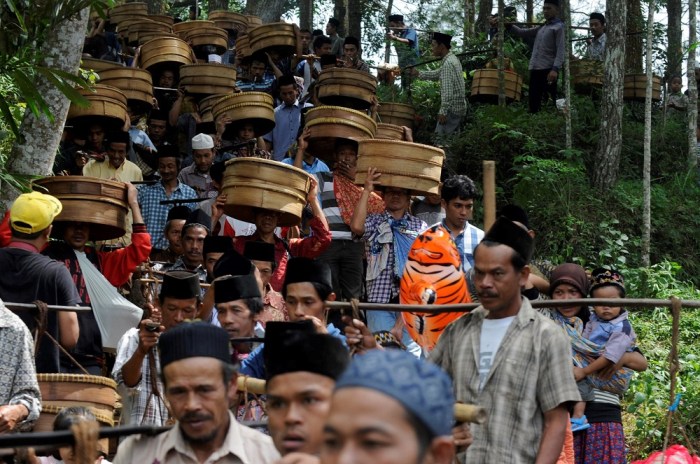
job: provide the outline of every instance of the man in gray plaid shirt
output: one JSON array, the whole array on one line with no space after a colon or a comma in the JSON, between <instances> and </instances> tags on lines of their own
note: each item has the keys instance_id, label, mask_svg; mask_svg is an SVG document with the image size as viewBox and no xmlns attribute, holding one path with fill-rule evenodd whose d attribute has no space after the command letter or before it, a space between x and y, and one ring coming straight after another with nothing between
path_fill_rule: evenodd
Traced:
<instances>
[{"instance_id":1,"label":"man in gray plaid shirt","mask_svg":"<svg viewBox=\"0 0 700 464\"><path fill-rule=\"evenodd\" d=\"M532 240L524 229L502 216L487 233L475 251L474 280L482 306L448 326L429 358L452 376L457 401L476 404L487 409L488 422L472 427L473 443L460 458L460 462L477 463L507 462L512 463L556 463L562 450L568 421L568 405L580 399L573 374L570 343L561 329L534 310L527 299L521 297L520 289L526 283L529 273L528 263L532 253Z\"/></svg>"}]
</instances>

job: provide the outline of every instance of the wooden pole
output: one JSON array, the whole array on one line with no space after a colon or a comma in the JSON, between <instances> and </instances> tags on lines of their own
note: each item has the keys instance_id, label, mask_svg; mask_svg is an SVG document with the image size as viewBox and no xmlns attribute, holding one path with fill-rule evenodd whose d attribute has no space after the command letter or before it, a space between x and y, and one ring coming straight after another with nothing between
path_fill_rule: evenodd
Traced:
<instances>
[{"instance_id":1,"label":"wooden pole","mask_svg":"<svg viewBox=\"0 0 700 464\"><path fill-rule=\"evenodd\" d=\"M489 160L483 160L483 191L484 225L484 230L488 230L492 226L496 219L496 199L495 168L495 161Z\"/></svg>"}]
</instances>

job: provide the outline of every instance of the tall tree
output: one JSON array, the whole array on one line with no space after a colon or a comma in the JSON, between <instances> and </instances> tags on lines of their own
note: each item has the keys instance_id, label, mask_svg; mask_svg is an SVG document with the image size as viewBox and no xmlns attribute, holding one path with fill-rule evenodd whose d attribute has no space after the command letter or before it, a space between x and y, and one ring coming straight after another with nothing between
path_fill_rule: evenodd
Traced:
<instances>
[{"instance_id":1,"label":"tall tree","mask_svg":"<svg viewBox=\"0 0 700 464\"><path fill-rule=\"evenodd\" d=\"M248 14L255 15L261 18L263 24L276 22L280 21L281 17L286 11L286 0L247 0L245 10Z\"/></svg>"},{"instance_id":2,"label":"tall tree","mask_svg":"<svg viewBox=\"0 0 700 464\"><path fill-rule=\"evenodd\" d=\"M314 11L313 4L313 0L300 0L299 3L300 14L299 17L299 24L301 29L313 30L313 17Z\"/></svg>"},{"instance_id":3,"label":"tall tree","mask_svg":"<svg viewBox=\"0 0 700 464\"><path fill-rule=\"evenodd\" d=\"M165 4L165 0L146 0L146 2L148 9L148 13L151 14L162 14L164 11Z\"/></svg>"},{"instance_id":4,"label":"tall tree","mask_svg":"<svg viewBox=\"0 0 700 464\"><path fill-rule=\"evenodd\" d=\"M627 73L642 73L644 69L643 54L644 22L641 5L641 0L626 0L628 15L626 16L627 22L627 30L631 32L626 37L626 58L625 65ZM614 15L608 10L608 16L610 20L606 22L606 27L609 28L611 24L622 19Z\"/></svg>"},{"instance_id":5,"label":"tall tree","mask_svg":"<svg viewBox=\"0 0 700 464\"><path fill-rule=\"evenodd\" d=\"M476 32L483 33L487 33L489 29L489 18L491 14L493 7L493 0L479 0L478 14L475 27Z\"/></svg>"},{"instance_id":6,"label":"tall tree","mask_svg":"<svg viewBox=\"0 0 700 464\"><path fill-rule=\"evenodd\" d=\"M475 28L474 19L475 21L475 7L474 0L464 0L464 9L463 13L464 17L463 26L463 32L465 44L467 39L474 36Z\"/></svg>"},{"instance_id":7,"label":"tall tree","mask_svg":"<svg viewBox=\"0 0 700 464\"><path fill-rule=\"evenodd\" d=\"M600 106L601 115L600 122L599 139L592 176L592 182L594 187L602 191L607 191L614 185L618 175L622 142L623 88L625 69L625 37L627 29L627 0L606 0L606 6L607 16L617 20L607 22L607 38L604 68L605 72L603 95Z\"/></svg>"},{"instance_id":8,"label":"tall tree","mask_svg":"<svg viewBox=\"0 0 700 464\"><path fill-rule=\"evenodd\" d=\"M229 10L229 1L227 0L208 0L208 5L209 9L208 10L209 12L213 11L222 10Z\"/></svg>"},{"instance_id":9,"label":"tall tree","mask_svg":"<svg viewBox=\"0 0 700 464\"><path fill-rule=\"evenodd\" d=\"M46 175L51 172L61 137L70 102L60 88L56 86L56 81L45 74L38 73L34 83L35 89L43 98L49 109L49 113L36 113L27 109L20 128L22 136L15 142L5 168L11 173L27 175ZM51 29L41 47L42 61L38 64L45 68L52 68L70 74L75 74L78 70L84 38L89 16L89 8L84 8L77 13L58 23L57 27ZM3 191L4 200L13 199L19 192Z\"/></svg>"},{"instance_id":10,"label":"tall tree","mask_svg":"<svg viewBox=\"0 0 700 464\"><path fill-rule=\"evenodd\" d=\"M646 267L650 266L650 244L651 222L651 132L652 87L653 35L653 28L654 6L653 0L649 0L648 9L646 47L646 83L645 106L643 170L643 211L642 238L641 257L642 265Z\"/></svg>"},{"instance_id":11,"label":"tall tree","mask_svg":"<svg viewBox=\"0 0 700 464\"><path fill-rule=\"evenodd\" d=\"M669 79L674 75L680 75L682 72L683 51L682 53L682 27L681 23L682 13L682 0L667 0L668 36L668 41L666 57L667 57L667 78Z\"/></svg>"},{"instance_id":12,"label":"tall tree","mask_svg":"<svg viewBox=\"0 0 700 464\"><path fill-rule=\"evenodd\" d=\"M697 0L689 0L688 4L689 14L689 47L687 65L688 88L689 94L688 125L688 163L690 168L694 168L698 164L697 135L697 123L698 113L697 109L698 93L697 82L695 72L697 66L696 61L697 23Z\"/></svg>"},{"instance_id":13,"label":"tall tree","mask_svg":"<svg viewBox=\"0 0 700 464\"><path fill-rule=\"evenodd\" d=\"M348 8L348 12L347 16L348 22L348 26L346 30L347 34L345 35L353 36L361 40L362 40L362 8L363 0L347 0Z\"/></svg>"},{"instance_id":14,"label":"tall tree","mask_svg":"<svg viewBox=\"0 0 700 464\"><path fill-rule=\"evenodd\" d=\"M349 27L348 20L348 4L349 0L334 0L334 7L333 16L340 22L340 26L338 28L338 34L342 36L346 35Z\"/></svg>"},{"instance_id":15,"label":"tall tree","mask_svg":"<svg viewBox=\"0 0 700 464\"><path fill-rule=\"evenodd\" d=\"M526 0L526 17L525 21L530 23L534 22L534 1L532 0Z\"/></svg>"}]
</instances>

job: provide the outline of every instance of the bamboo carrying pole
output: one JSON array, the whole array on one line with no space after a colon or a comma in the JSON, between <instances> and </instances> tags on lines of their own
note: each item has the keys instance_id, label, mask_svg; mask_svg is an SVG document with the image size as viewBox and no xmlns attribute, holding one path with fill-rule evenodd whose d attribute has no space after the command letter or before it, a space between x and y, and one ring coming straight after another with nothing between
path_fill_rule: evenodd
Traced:
<instances>
[{"instance_id":1,"label":"bamboo carrying pole","mask_svg":"<svg viewBox=\"0 0 700 464\"><path fill-rule=\"evenodd\" d=\"M496 219L496 195L495 172L495 161L489 160L483 160L483 190L484 224L484 230L488 230L492 226Z\"/></svg>"}]
</instances>

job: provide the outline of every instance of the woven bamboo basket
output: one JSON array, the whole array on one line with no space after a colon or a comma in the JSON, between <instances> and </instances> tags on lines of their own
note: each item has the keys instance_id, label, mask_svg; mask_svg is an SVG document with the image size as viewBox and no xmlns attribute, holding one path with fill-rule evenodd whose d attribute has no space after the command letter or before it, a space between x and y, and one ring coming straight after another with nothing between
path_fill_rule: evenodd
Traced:
<instances>
[{"instance_id":1,"label":"woven bamboo basket","mask_svg":"<svg viewBox=\"0 0 700 464\"><path fill-rule=\"evenodd\" d=\"M140 109L148 109L152 108L153 100L153 87L151 75L148 71L137 68L115 67L99 73L101 84L112 86L122 91L127 98L128 104L133 107L136 106L136 112Z\"/></svg>"},{"instance_id":2,"label":"woven bamboo basket","mask_svg":"<svg viewBox=\"0 0 700 464\"><path fill-rule=\"evenodd\" d=\"M212 111L215 120L224 114L232 119L232 123L228 125L224 133L224 138L231 139L235 138L241 124L248 123L253 125L256 137L261 136L271 131L275 126L275 120L273 102L272 98L269 94L261 92L242 92L227 96L217 101L214 105Z\"/></svg>"},{"instance_id":3,"label":"woven bamboo basket","mask_svg":"<svg viewBox=\"0 0 700 464\"><path fill-rule=\"evenodd\" d=\"M118 89L113 87L97 83L94 87L94 92L90 89L77 89L79 93L85 97L89 102L89 106L83 107L76 104L71 104L69 108L67 119L67 124L79 127L86 127L95 123L102 124L107 131L117 129L123 127L126 122L128 117L126 112L127 100L126 96Z\"/></svg>"},{"instance_id":4,"label":"woven bamboo basket","mask_svg":"<svg viewBox=\"0 0 700 464\"><path fill-rule=\"evenodd\" d=\"M253 15L247 15L248 27L249 29L252 28L263 25L262 19L260 17Z\"/></svg>"},{"instance_id":5,"label":"woven bamboo basket","mask_svg":"<svg viewBox=\"0 0 700 464\"><path fill-rule=\"evenodd\" d=\"M133 17L129 17L120 21L117 26L117 31L124 39L128 41L128 33L131 26L136 24L143 20L147 19L147 16L135 16Z\"/></svg>"},{"instance_id":6,"label":"woven bamboo basket","mask_svg":"<svg viewBox=\"0 0 700 464\"><path fill-rule=\"evenodd\" d=\"M188 93L199 95L204 95L227 94L234 92L236 79L236 69L231 66L223 66L220 64L193 64L180 67L180 86L185 88Z\"/></svg>"},{"instance_id":7,"label":"woven bamboo basket","mask_svg":"<svg viewBox=\"0 0 700 464\"><path fill-rule=\"evenodd\" d=\"M199 111L201 118L201 122L197 124L197 131L205 133L212 134L216 131L215 122L212 109L216 102L227 95L221 94L216 94L203 98L199 103Z\"/></svg>"},{"instance_id":8,"label":"woven bamboo basket","mask_svg":"<svg viewBox=\"0 0 700 464\"><path fill-rule=\"evenodd\" d=\"M603 83L603 70L604 72L603 62L596 60L581 59L583 60L571 60L571 69L572 83L575 86L590 86L601 87Z\"/></svg>"},{"instance_id":9,"label":"woven bamboo basket","mask_svg":"<svg viewBox=\"0 0 700 464\"><path fill-rule=\"evenodd\" d=\"M252 55L252 51L250 47L250 42L247 34L243 34L237 38L235 45L236 52L241 54L241 57L245 59Z\"/></svg>"},{"instance_id":10,"label":"woven bamboo basket","mask_svg":"<svg viewBox=\"0 0 700 464\"><path fill-rule=\"evenodd\" d=\"M644 101L646 93L646 83L647 79L645 74L627 74L624 79L624 85L623 98L629 100ZM654 75L652 78L652 101L661 101L661 77Z\"/></svg>"},{"instance_id":11,"label":"woven bamboo basket","mask_svg":"<svg viewBox=\"0 0 700 464\"><path fill-rule=\"evenodd\" d=\"M63 408L73 406L81 406L90 408L103 425L114 426L114 411L120 407L120 397L117 392L117 384L111 379L106 377L77 374L36 374L42 398L42 410L40 418L34 427L34 431L51 431L53 427L53 418Z\"/></svg>"},{"instance_id":12,"label":"woven bamboo basket","mask_svg":"<svg viewBox=\"0 0 700 464\"><path fill-rule=\"evenodd\" d=\"M193 64L190 46L184 41L178 38L172 37L163 37L149 41L142 45L140 54L141 68L149 70L153 74L157 74L163 68L178 68L183 65Z\"/></svg>"},{"instance_id":13,"label":"woven bamboo basket","mask_svg":"<svg viewBox=\"0 0 700 464\"><path fill-rule=\"evenodd\" d=\"M327 162L333 162L335 144L338 139L357 141L375 136L377 129L375 121L362 112L346 108L333 106L321 106L307 110L305 127L309 129L310 134L307 151L313 155Z\"/></svg>"},{"instance_id":14,"label":"woven bamboo basket","mask_svg":"<svg viewBox=\"0 0 700 464\"><path fill-rule=\"evenodd\" d=\"M383 123L409 127L411 130L414 127L415 109L410 105L398 103L381 103L378 110L379 120Z\"/></svg>"},{"instance_id":15,"label":"woven bamboo basket","mask_svg":"<svg viewBox=\"0 0 700 464\"><path fill-rule=\"evenodd\" d=\"M138 42L140 46L152 40L160 38L178 38L177 34L170 33L149 31L147 32L143 32L138 35Z\"/></svg>"},{"instance_id":16,"label":"woven bamboo basket","mask_svg":"<svg viewBox=\"0 0 700 464\"><path fill-rule=\"evenodd\" d=\"M377 125L377 130L375 136L376 139L399 140L399 141L404 140L404 127L391 124L379 123Z\"/></svg>"},{"instance_id":17,"label":"woven bamboo basket","mask_svg":"<svg viewBox=\"0 0 700 464\"><path fill-rule=\"evenodd\" d=\"M168 25L172 27L174 23L174 19L172 16L161 14L150 14L149 16L148 14L148 19Z\"/></svg>"},{"instance_id":18,"label":"woven bamboo basket","mask_svg":"<svg viewBox=\"0 0 700 464\"><path fill-rule=\"evenodd\" d=\"M369 139L359 141L358 151L357 172L355 180L355 184L364 184L369 168L376 168L381 174L380 182L383 187L396 187L411 190L414 194L439 193L441 173L444 159L444 151L431 146L401 141Z\"/></svg>"},{"instance_id":19,"label":"woven bamboo basket","mask_svg":"<svg viewBox=\"0 0 700 464\"><path fill-rule=\"evenodd\" d=\"M239 33L247 31L248 27L248 20L246 16L241 14L224 10L217 10L209 13L208 19L214 22L217 27L225 29L238 31Z\"/></svg>"},{"instance_id":20,"label":"woven bamboo basket","mask_svg":"<svg viewBox=\"0 0 700 464\"><path fill-rule=\"evenodd\" d=\"M372 98L376 95L377 82L375 77L365 72L353 69L343 68L331 68L322 71L319 75L317 86L319 100L323 103L329 105L346 107L358 110L367 110L371 105Z\"/></svg>"},{"instance_id":21,"label":"woven bamboo basket","mask_svg":"<svg viewBox=\"0 0 700 464\"><path fill-rule=\"evenodd\" d=\"M183 39L186 32L204 27L214 27L214 22L205 20L191 20L174 24L173 29L174 33L175 33Z\"/></svg>"},{"instance_id":22,"label":"woven bamboo basket","mask_svg":"<svg viewBox=\"0 0 700 464\"><path fill-rule=\"evenodd\" d=\"M280 213L278 225L282 227L298 225L301 221L302 211L307 202L307 197L311 187L311 176L302 170L276 161L267 160L256 158L238 158L227 161L223 181L222 192L228 195L224 209L225 213L239 220L254 223L256 214L259 209L267 209Z\"/></svg>"},{"instance_id":23,"label":"woven bamboo basket","mask_svg":"<svg viewBox=\"0 0 700 464\"><path fill-rule=\"evenodd\" d=\"M261 52L268 52L272 50L276 50L282 55L290 55L296 52L297 43L297 39L293 24L281 22L277 23L271 23L248 29L248 36L252 53Z\"/></svg>"},{"instance_id":24,"label":"woven bamboo basket","mask_svg":"<svg viewBox=\"0 0 700 464\"><path fill-rule=\"evenodd\" d=\"M54 221L56 236L60 235L60 228L67 222L82 222L90 224L90 237L91 241L111 240L123 236L126 229L128 208L126 183L83 176L51 176L33 182L47 189L48 193L56 197L61 201L63 208L61 212Z\"/></svg>"},{"instance_id":25,"label":"woven bamboo basket","mask_svg":"<svg viewBox=\"0 0 700 464\"><path fill-rule=\"evenodd\" d=\"M121 67L117 63L110 61L91 58L81 58L81 69L87 69L92 70L98 73L110 69Z\"/></svg>"},{"instance_id":26,"label":"woven bamboo basket","mask_svg":"<svg viewBox=\"0 0 700 464\"><path fill-rule=\"evenodd\" d=\"M130 44L139 44L139 38L143 36L152 36L162 34L172 34L172 27L166 24L154 21L145 18L137 22L130 24L128 28L128 39Z\"/></svg>"},{"instance_id":27,"label":"woven bamboo basket","mask_svg":"<svg viewBox=\"0 0 700 464\"><path fill-rule=\"evenodd\" d=\"M190 29L183 33L183 39L192 45L198 58L206 59L209 53L199 49L202 47L216 47L216 54L222 54L227 50L228 44L228 32L224 29L217 27L212 24L212 26L205 26L194 29Z\"/></svg>"},{"instance_id":28,"label":"woven bamboo basket","mask_svg":"<svg viewBox=\"0 0 700 464\"><path fill-rule=\"evenodd\" d=\"M475 101L492 102L498 100L499 86L498 69L479 69L474 72L472 83L470 98ZM522 89L522 77L517 73L510 71L504 71L505 96L508 101L520 101Z\"/></svg>"},{"instance_id":29,"label":"woven bamboo basket","mask_svg":"<svg viewBox=\"0 0 700 464\"><path fill-rule=\"evenodd\" d=\"M146 3L140 2L132 2L118 5L109 10L109 18L111 23L119 23L124 20L135 17L146 16L148 15L148 7Z\"/></svg>"}]
</instances>

